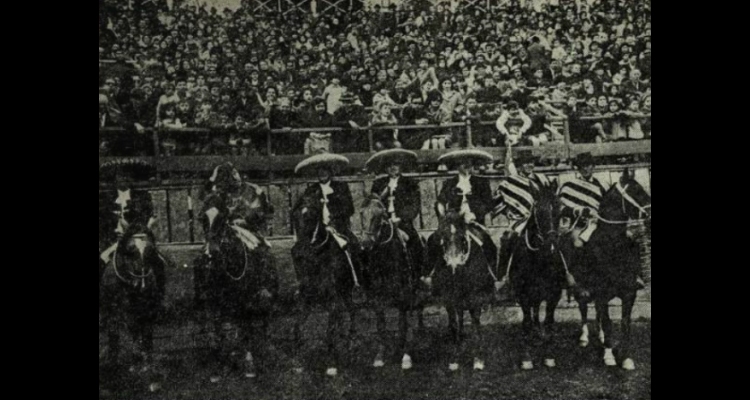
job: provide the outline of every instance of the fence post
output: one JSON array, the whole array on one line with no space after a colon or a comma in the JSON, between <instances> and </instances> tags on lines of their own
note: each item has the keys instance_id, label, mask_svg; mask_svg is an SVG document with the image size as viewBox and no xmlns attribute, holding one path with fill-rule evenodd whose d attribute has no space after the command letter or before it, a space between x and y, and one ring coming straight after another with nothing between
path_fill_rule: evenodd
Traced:
<instances>
[{"instance_id":1,"label":"fence post","mask_svg":"<svg viewBox=\"0 0 750 400\"><path fill-rule=\"evenodd\" d=\"M160 146L159 129L154 128L153 131L154 152L154 157L158 159L160 156Z\"/></svg>"},{"instance_id":2,"label":"fence post","mask_svg":"<svg viewBox=\"0 0 750 400\"><path fill-rule=\"evenodd\" d=\"M473 142L472 121L468 118L466 123L467 135L467 148L473 148L474 146Z\"/></svg>"},{"instance_id":3,"label":"fence post","mask_svg":"<svg viewBox=\"0 0 750 400\"><path fill-rule=\"evenodd\" d=\"M374 153L375 152L374 135L372 128L373 127L368 127L368 139L369 143L370 153Z\"/></svg>"}]
</instances>

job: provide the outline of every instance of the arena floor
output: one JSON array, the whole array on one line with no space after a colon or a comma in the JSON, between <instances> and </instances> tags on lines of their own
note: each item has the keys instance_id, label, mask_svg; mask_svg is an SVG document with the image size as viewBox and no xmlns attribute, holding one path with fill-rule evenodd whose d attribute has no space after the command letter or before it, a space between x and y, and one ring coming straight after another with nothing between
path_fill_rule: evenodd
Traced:
<instances>
[{"instance_id":1,"label":"arena floor","mask_svg":"<svg viewBox=\"0 0 750 400\"><path fill-rule=\"evenodd\" d=\"M126 372L100 371L100 380L104 379L110 395L99 398L138 400L152 399L187 400L302 400L325 399L358 400L406 400L415 399L460 400L502 399L515 400L581 400L604 399L642 400L651 399L651 324L643 321L634 325L634 356L638 369L634 372L627 372L619 368L606 368L602 360L603 349L597 342L585 349L579 348L577 342L579 329L576 324L564 323L556 334L558 368L550 370L542 366L544 354L534 355L537 371L521 372L518 348L520 329L519 325L483 327L485 334L483 351L487 366L484 372L472 371L472 355L465 355L460 372L452 373L448 370L449 360L444 329L436 326L416 335L416 350L412 353L416 367L406 374L400 370L400 356L395 354L387 360L386 368L377 371L370 367L376 352L375 335L363 329L344 350L345 364L341 367L339 377L332 379L323 375L327 366L318 361L323 358L322 341L309 337L297 360L306 368L302 375L293 372L294 360L288 356L295 353L292 343L281 337L273 337L274 348L266 355L265 372L255 381L240 380L239 371L217 385L209 384L208 370L197 363L199 353L182 351L165 356L162 365L167 373L162 392L149 395L143 383Z\"/></svg>"}]
</instances>

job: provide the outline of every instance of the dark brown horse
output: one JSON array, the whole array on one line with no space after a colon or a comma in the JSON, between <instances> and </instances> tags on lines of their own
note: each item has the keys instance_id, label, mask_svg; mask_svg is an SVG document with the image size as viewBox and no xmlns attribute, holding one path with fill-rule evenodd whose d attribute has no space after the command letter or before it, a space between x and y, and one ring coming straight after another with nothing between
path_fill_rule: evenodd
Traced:
<instances>
[{"instance_id":1,"label":"dark brown horse","mask_svg":"<svg viewBox=\"0 0 750 400\"><path fill-rule=\"evenodd\" d=\"M201 217L207 237L205 252L195 263L196 306L203 314L209 330L210 363L212 370L211 383L217 383L229 373L233 367L241 369L245 378L252 379L257 376L255 357L267 350L267 332L271 317L273 302L278 293L278 278L274 259L266 242L258 237L250 237L247 241L257 240L252 251L240 238L240 221L229 221L229 211L221 206L209 209ZM227 328L236 328L240 342L237 347L232 341ZM236 354L242 354L242 360L233 359Z\"/></svg>"},{"instance_id":2,"label":"dark brown horse","mask_svg":"<svg viewBox=\"0 0 750 400\"><path fill-rule=\"evenodd\" d=\"M323 308L328 314L328 325L326 337L327 355L327 376L337 376L340 363L340 356L337 345L341 343L342 334L344 327L344 314L349 313L351 322L351 335L355 330L355 316L358 309L366 300L364 289L362 262L348 248L343 250L336 234L321 223L322 210L320 203L316 203L311 199L304 198L292 214L297 241L292 250L293 261L299 282L297 319L294 332L299 348L302 344L302 327L309 317L312 309L316 307Z\"/></svg>"},{"instance_id":3,"label":"dark brown horse","mask_svg":"<svg viewBox=\"0 0 750 400\"><path fill-rule=\"evenodd\" d=\"M622 300L622 315L623 340L620 353L623 368L627 370L635 370L635 363L631 355L632 315L639 288L638 277L641 259L640 249L637 243L629 236L629 227L635 223L644 223L650 226L651 197L627 170L619 183L606 193L601 204L598 227L587 244L582 248L575 250L569 240L566 253L571 254L570 267L578 282L577 296L583 319L583 333L580 344L585 347L589 344L588 315L588 305L592 302L596 304L597 326L601 328L601 338L605 348L604 362L608 366L616 366L617 362L613 349L613 323L610 315L609 302L618 297Z\"/></svg>"},{"instance_id":4,"label":"dark brown horse","mask_svg":"<svg viewBox=\"0 0 750 400\"><path fill-rule=\"evenodd\" d=\"M165 293L166 278L165 271L167 263L158 252L151 234L132 226L112 253L110 264L105 264L100 258L100 308L103 325L107 328L109 340L110 357L116 361L120 351L120 327L126 326L130 332L136 347L136 353L129 370L138 374L148 382L151 392L159 390L161 378L154 357L154 329L160 314Z\"/></svg>"},{"instance_id":5,"label":"dark brown horse","mask_svg":"<svg viewBox=\"0 0 750 400\"><path fill-rule=\"evenodd\" d=\"M407 240L415 240L422 246L421 237L409 238L404 237L405 233L391 220L386 207L380 198L374 197L366 201L363 208L363 223L366 228L363 246L369 256L368 281L368 293L377 317L377 324L380 342L377 356L374 363L374 368L381 368L385 365L387 346L389 342L387 335L386 312L390 307L399 310L399 340L397 348L402 361L402 370L409 370L414 366L410 355L409 324L408 316L410 311L422 311L418 307L418 293L424 260L418 259L407 245Z\"/></svg>"},{"instance_id":6,"label":"dark brown horse","mask_svg":"<svg viewBox=\"0 0 750 400\"><path fill-rule=\"evenodd\" d=\"M538 194L532 213L527 225L520 234L504 236L499 264L506 268L506 275L509 279L515 298L521 306L523 313L524 354L522 364L524 371L535 368L531 352L541 338L546 366L552 368L556 366L550 339L554 331L555 316L566 282L566 272L559 246L556 224L560 208L556 196L556 184L542 189ZM546 301L546 313L543 326L541 321L540 308Z\"/></svg>"},{"instance_id":7,"label":"dark brown horse","mask_svg":"<svg viewBox=\"0 0 750 400\"><path fill-rule=\"evenodd\" d=\"M495 266L491 266L479 243L479 235L471 232L472 228L463 223L463 218L449 218L442 223L446 224L435 233L436 237L432 239L440 243L443 251L441 257L429 256L437 261L428 283L434 278L434 285L437 295L442 299L449 317L449 325L454 346L450 367L450 371L457 371L460 367L459 359L464 352L474 356L474 370L484 370L485 364L479 353L483 346L481 320L482 308L491 302L495 281L494 272ZM470 343L464 342L464 317L466 310L470 313L475 334Z\"/></svg>"}]
</instances>

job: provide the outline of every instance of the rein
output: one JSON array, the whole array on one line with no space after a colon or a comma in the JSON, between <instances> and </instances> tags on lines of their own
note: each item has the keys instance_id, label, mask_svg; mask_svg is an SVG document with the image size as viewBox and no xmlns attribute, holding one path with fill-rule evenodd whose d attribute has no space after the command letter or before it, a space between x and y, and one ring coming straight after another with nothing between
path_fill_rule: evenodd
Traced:
<instances>
[{"instance_id":1,"label":"rein","mask_svg":"<svg viewBox=\"0 0 750 400\"><path fill-rule=\"evenodd\" d=\"M127 272L131 277L141 281L141 288L145 290L145 279L153 275L154 273L153 269L150 269L149 272L143 275L138 275L130 271ZM121 276L118 270L117 261L118 251L119 250L115 249L112 260L113 264L113 268L116 275L123 283L129 284L133 283L127 280ZM137 287L138 283L136 281L135 286Z\"/></svg>"}]
</instances>

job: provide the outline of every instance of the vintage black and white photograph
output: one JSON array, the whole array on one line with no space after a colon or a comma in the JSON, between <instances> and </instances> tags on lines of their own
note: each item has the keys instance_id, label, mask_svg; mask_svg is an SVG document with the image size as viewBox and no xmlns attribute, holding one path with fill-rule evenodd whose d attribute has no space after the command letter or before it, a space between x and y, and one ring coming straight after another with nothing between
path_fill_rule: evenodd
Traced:
<instances>
[{"instance_id":1,"label":"vintage black and white photograph","mask_svg":"<svg viewBox=\"0 0 750 400\"><path fill-rule=\"evenodd\" d=\"M99 0L99 400L650 400L652 396L651 249L651 0Z\"/></svg>"}]
</instances>

